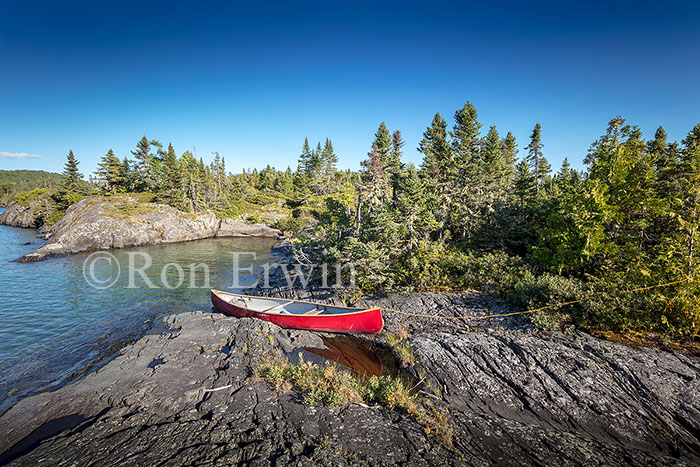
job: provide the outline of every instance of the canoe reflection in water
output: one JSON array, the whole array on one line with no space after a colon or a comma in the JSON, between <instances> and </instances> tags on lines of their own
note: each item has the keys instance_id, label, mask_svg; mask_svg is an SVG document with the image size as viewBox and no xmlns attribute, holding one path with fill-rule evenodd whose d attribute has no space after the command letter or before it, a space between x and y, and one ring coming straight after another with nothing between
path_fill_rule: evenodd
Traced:
<instances>
[{"instance_id":1,"label":"canoe reflection in water","mask_svg":"<svg viewBox=\"0 0 700 467\"><path fill-rule=\"evenodd\" d=\"M359 339L346 336L336 336L332 337L324 337L323 342L327 349L305 348L304 351L322 358L323 359L332 361L352 370L357 373L366 376L382 376L384 368L382 360L377 354L371 343Z\"/></svg>"}]
</instances>

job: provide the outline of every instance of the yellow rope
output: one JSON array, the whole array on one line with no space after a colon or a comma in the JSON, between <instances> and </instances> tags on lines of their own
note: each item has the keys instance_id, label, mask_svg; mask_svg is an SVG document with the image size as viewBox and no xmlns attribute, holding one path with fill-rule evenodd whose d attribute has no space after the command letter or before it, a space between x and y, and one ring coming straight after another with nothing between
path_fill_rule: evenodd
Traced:
<instances>
[{"instance_id":1,"label":"yellow rope","mask_svg":"<svg viewBox=\"0 0 700 467\"><path fill-rule=\"evenodd\" d=\"M578 300L544 306L536 309L500 314L473 316L444 316L424 314L406 312L389 308L382 308L385 310L409 316L418 317L452 319L486 319L506 317L517 315L534 313L540 311L552 308L555 308L578 303L590 299L594 294L588 296ZM643 291L663 287L674 285L692 281L689 277L682 280L661 284L651 286L641 287L620 292L612 295L619 295Z\"/></svg>"}]
</instances>

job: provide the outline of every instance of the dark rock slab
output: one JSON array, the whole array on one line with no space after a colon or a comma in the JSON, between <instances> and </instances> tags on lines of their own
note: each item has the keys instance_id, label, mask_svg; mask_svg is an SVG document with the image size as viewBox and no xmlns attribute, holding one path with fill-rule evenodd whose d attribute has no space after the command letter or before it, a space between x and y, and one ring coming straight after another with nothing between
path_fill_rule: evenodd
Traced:
<instances>
[{"instance_id":1,"label":"dark rock slab","mask_svg":"<svg viewBox=\"0 0 700 467\"><path fill-rule=\"evenodd\" d=\"M382 411L356 404L341 408L305 407L294 392L277 396L264 382L251 377L251 367L268 353L281 348L291 349L307 346L323 347L320 337L314 333L285 330L255 319L236 319L209 313L188 313L168 317L168 325L177 332L146 336L123 350L121 355L96 372L73 384L54 392L41 394L22 400L0 418L0 452L4 452L0 462L23 466L41 461L44 465L85 464L89 459L102 465L228 465L242 463L257 465L345 465L353 461L356 465L387 463L423 465L452 463L452 454L444 448L430 444L419 425L405 417L388 418ZM60 433L43 438L35 434L48 424L71 416L85 421ZM24 447L13 451L13 446Z\"/></svg>"},{"instance_id":2,"label":"dark rock slab","mask_svg":"<svg viewBox=\"0 0 700 467\"><path fill-rule=\"evenodd\" d=\"M385 330L375 338L381 341L387 334L408 330L417 363L413 370L447 404L458 435L456 445L468 461L477 464L538 465L692 465L700 463L700 359L677 353L648 348L637 350L622 345L600 340L581 332L569 334L546 334L535 331L524 316L488 317L519 311L504 302L476 292L447 293L395 294L358 300L352 306L383 306ZM264 291L271 295L341 304L340 295L326 290L307 291L282 288ZM399 310L416 316L390 311L386 308ZM467 316L472 318L451 319L456 316Z\"/></svg>"},{"instance_id":3,"label":"dark rock slab","mask_svg":"<svg viewBox=\"0 0 700 467\"><path fill-rule=\"evenodd\" d=\"M251 377L251 368L268 352L322 345L317 333L285 330L258 320L228 318L220 314L189 313L167 317L167 327L177 331L147 336L122 350L122 354L97 372L55 392L40 394L21 401L0 418L0 450L13 465L27 465L41 461L49 465L78 464L89 458L103 465L199 464L226 465L242 463L257 465L461 465L698 465L700 461L700 362L696 358L654 349L636 350L581 334L542 334L533 330L522 317L451 320L445 316L483 316L513 310L502 302L476 293L399 295L370 299L366 301L439 318L416 317L385 311L387 333L408 328L417 363L410 371L422 379L427 400L449 410L448 422L455 428L454 451L450 451L428 437L414 420L393 411L354 404L342 408L304 407L295 392L277 395L263 382ZM77 425L42 438L35 433L49 422L72 416ZM340 298L328 292L276 291L270 293L338 303ZM384 341L386 333L374 337Z\"/></svg>"}]
</instances>

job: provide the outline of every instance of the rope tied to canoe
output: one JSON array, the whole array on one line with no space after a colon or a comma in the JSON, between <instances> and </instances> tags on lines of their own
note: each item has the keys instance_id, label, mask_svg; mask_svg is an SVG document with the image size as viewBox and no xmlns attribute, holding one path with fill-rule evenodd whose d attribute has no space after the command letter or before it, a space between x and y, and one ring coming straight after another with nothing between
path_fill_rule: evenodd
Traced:
<instances>
[{"instance_id":1,"label":"rope tied to canoe","mask_svg":"<svg viewBox=\"0 0 700 467\"><path fill-rule=\"evenodd\" d=\"M409 316L416 317L446 319L489 319L507 317L518 315L530 314L550 309L576 304L590 299L597 294L590 294L587 296L577 300L547 305L542 307L521 311L499 314L483 315L475 316L471 315L467 316L445 316L407 312L389 308L381 308L385 310ZM681 280L660 284L650 286L640 287L610 294L611 295L620 295L638 292L685 283L694 282L690 277Z\"/></svg>"}]
</instances>

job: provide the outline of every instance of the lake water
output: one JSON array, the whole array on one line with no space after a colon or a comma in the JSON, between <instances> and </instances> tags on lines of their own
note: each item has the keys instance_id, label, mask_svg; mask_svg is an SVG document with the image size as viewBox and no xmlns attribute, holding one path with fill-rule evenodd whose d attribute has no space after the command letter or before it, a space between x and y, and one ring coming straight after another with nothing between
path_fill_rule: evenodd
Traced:
<instances>
[{"instance_id":1,"label":"lake water","mask_svg":"<svg viewBox=\"0 0 700 467\"><path fill-rule=\"evenodd\" d=\"M269 239L214 239L168 245L133 248L109 251L117 260L110 263L104 260L95 263L95 277L101 280L116 276L118 261L120 273L114 287L97 290L86 283L83 265L89 253L51 259L35 263L16 263L11 261L43 245L35 230L0 226L0 414L5 411L21 398L40 391L55 389L101 364L125 343L149 330L156 316L172 312L197 310L210 311L209 287L204 287L204 269L199 267L195 278L198 288L189 288L191 278L187 265L205 263L209 269L210 287L223 290L241 291L233 287L233 258L231 252L255 252L257 257L241 256L239 284L252 284L262 264L271 260L271 247L276 241ZM144 273L157 288L149 288L138 274L134 275L134 288L128 288L129 253L148 253L154 262ZM184 270L184 284L174 289L167 289L161 285L162 266L168 263L178 263ZM179 273L174 266L167 269L166 276L171 287L179 282ZM131 255L136 265L142 265L143 257ZM253 274L241 269L253 265Z\"/></svg>"}]
</instances>

